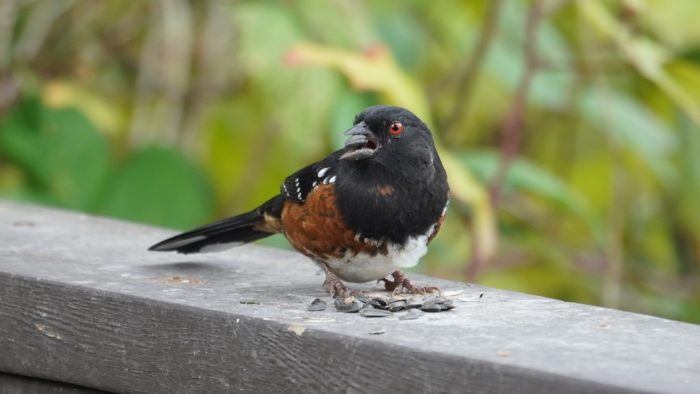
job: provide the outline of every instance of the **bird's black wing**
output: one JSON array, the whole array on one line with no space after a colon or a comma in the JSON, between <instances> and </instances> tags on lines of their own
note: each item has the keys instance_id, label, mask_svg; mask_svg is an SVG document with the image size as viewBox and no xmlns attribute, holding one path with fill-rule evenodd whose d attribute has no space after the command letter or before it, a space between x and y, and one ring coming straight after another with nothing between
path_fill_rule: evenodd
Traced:
<instances>
[{"instance_id":1,"label":"bird's black wing","mask_svg":"<svg viewBox=\"0 0 700 394\"><path fill-rule=\"evenodd\" d=\"M320 185L325 184L333 184L336 180L337 168L337 164L342 151L337 151L320 161L307 166L287 177L280 187L280 194L285 199L301 203L305 201L308 194L314 189Z\"/></svg>"}]
</instances>

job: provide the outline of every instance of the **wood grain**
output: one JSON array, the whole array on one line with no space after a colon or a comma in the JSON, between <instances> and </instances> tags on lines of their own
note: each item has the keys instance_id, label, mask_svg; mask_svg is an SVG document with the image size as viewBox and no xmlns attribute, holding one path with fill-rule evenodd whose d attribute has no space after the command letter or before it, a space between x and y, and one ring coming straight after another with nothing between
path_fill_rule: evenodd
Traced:
<instances>
[{"instance_id":1,"label":"wood grain","mask_svg":"<svg viewBox=\"0 0 700 394\"><path fill-rule=\"evenodd\" d=\"M91 389L59 382L45 380L16 375L8 374L0 372L0 394L104 394L108 392Z\"/></svg>"}]
</instances>

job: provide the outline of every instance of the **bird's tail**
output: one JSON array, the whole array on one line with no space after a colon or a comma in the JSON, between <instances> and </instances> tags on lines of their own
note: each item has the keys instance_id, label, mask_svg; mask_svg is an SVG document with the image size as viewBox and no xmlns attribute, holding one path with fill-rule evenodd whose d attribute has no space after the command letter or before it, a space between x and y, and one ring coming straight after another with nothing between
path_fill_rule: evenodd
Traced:
<instances>
[{"instance_id":1,"label":"bird's tail","mask_svg":"<svg viewBox=\"0 0 700 394\"><path fill-rule=\"evenodd\" d=\"M233 247L260 239L281 231L279 221L283 200L281 196L276 196L252 211L203 226L167 239L152 246L147 250L154 251L176 251L183 254L217 251Z\"/></svg>"}]
</instances>

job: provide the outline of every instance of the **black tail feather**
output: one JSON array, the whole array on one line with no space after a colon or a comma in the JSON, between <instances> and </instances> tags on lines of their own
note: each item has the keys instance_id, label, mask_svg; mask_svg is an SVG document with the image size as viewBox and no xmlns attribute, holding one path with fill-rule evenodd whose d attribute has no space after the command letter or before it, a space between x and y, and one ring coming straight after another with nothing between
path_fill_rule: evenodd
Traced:
<instances>
[{"instance_id":1,"label":"black tail feather","mask_svg":"<svg viewBox=\"0 0 700 394\"><path fill-rule=\"evenodd\" d=\"M205 248L209 247L213 250L218 250L217 246L223 248L227 246L231 247L250 242L270 236L273 232L263 231L266 214L275 217L279 217L282 203L281 197L277 196L254 210L249 212L206 225L164 240L150 247L148 251L175 251L185 254L203 252Z\"/></svg>"}]
</instances>

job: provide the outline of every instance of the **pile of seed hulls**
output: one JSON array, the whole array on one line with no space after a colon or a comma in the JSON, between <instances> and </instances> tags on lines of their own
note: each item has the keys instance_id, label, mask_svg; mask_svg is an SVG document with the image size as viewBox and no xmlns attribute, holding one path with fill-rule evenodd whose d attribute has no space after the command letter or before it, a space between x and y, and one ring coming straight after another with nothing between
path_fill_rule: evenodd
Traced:
<instances>
[{"instance_id":1,"label":"pile of seed hulls","mask_svg":"<svg viewBox=\"0 0 700 394\"><path fill-rule=\"evenodd\" d=\"M379 294L357 294L353 296L342 298L336 298L334 303L336 310L340 312L353 313L357 312L364 317L384 317L393 315L394 312L406 311L410 312L401 316L400 319L407 320L418 318L424 312L438 312L450 310L455 307L453 300L440 295L431 294L421 295L409 295L401 294L395 295L391 294L387 295ZM317 297L308 307L308 311L321 311L326 309L326 303Z\"/></svg>"}]
</instances>

